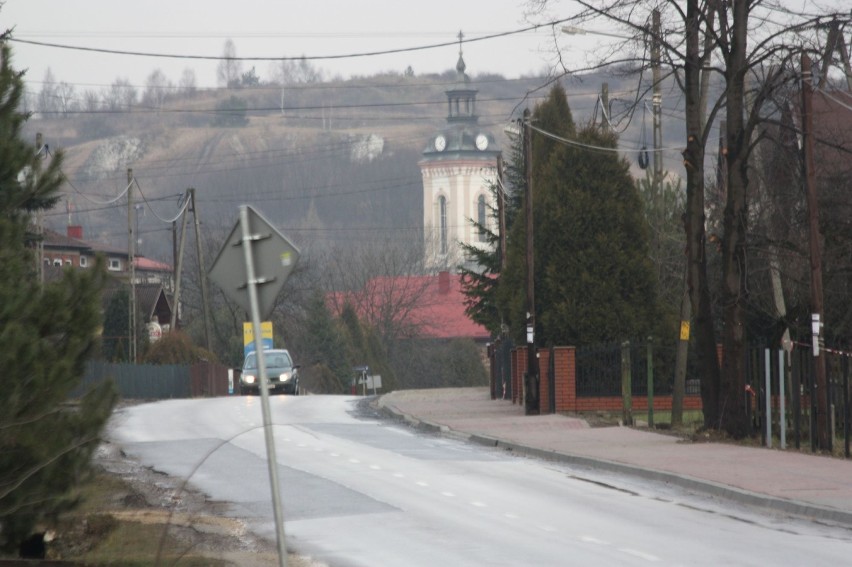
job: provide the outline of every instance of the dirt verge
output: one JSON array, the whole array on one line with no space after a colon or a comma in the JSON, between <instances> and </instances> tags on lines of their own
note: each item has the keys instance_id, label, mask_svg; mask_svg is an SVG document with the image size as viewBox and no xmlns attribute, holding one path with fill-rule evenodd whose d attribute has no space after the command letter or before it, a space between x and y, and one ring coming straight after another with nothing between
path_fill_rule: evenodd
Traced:
<instances>
[{"instance_id":1,"label":"dirt verge","mask_svg":"<svg viewBox=\"0 0 852 567\"><path fill-rule=\"evenodd\" d=\"M83 488L82 501L79 508L63 517L52 534L53 538L47 545L47 559L77 561L87 565L166 565L271 567L278 565L276 544L251 534L245 521L227 515L228 504L209 500L203 493L190 489L181 490L181 481L141 465L124 455L119 446L104 442L94 456L95 478ZM324 567L322 563L291 554L286 563L291 567Z\"/></svg>"}]
</instances>

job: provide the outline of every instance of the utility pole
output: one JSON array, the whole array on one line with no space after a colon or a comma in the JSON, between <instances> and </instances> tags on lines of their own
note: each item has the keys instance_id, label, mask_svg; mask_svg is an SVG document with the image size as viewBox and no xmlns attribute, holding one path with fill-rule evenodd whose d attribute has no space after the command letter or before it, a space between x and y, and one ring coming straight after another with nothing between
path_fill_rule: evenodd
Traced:
<instances>
[{"instance_id":1,"label":"utility pole","mask_svg":"<svg viewBox=\"0 0 852 567\"><path fill-rule=\"evenodd\" d=\"M128 349L128 361L131 363L136 363L136 297L135 290L136 286L135 275L135 241L134 228L133 183L134 181L132 168L127 168L127 179L128 183L127 194L128 210L127 208L128 236L128 254L130 291L129 296L128 331L129 348Z\"/></svg>"},{"instance_id":2,"label":"utility pole","mask_svg":"<svg viewBox=\"0 0 852 567\"><path fill-rule=\"evenodd\" d=\"M809 239L811 283L812 332L813 346L814 378L816 386L816 426L819 449L831 450L832 444L829 425L828 398L825 358L822 352L823 340L822 330L824 323L821 254L819 227L819 217L815 170L813 126L813 84L812 63L807 53L803 52L801 58L802 86L802 130L805 190L808 209Z\"/></svg>"},{"instance_id":3,"label":"utility pole","mask_svg":"<svg viewBox=\"0 0 852 567\"><path fill-rule=\"evenodd\" d=\"M174 302L171 316L170 327L170 332L177 330L177 319L180 303L180 296L182 279L183 257L185 245L186 230L186 226L188 215L188 204L181 215L181 233L175 266L175 285L173 302ZM188 189L183 198L185 202L189 200L189 191Z\"/></svg>"},{"instance_id":4,"label":"utility pole","mask_svg":"<svg viewBox=\"0 0 852 567\"><path fill-rule=\"evenodd\" d=\"M207 350L212 351L209 306L207 286L207 275L204 264L204 260L200 235L200 222L198 216L197 206L194 188L189 188L189 193L194 222L196 245L196 250L198 262L199 277L201 288L203 317L204 321L205 343Z\"/></svg>"},{"instance_id":5,"label":"utility pole","mask_svg":"<svg viewBox=\"0 0 852 567\"><path fill-rule=\"evenodd\" d=\"M654 153L654 183L659 185L662 181L663 170L662 157L661 103L661 23L659 10L654 9L652 13L652 41L651 60L653 83L652 108Z\"/></svg>"},{"instance_id":6,"label":"utility pole","mask_svg":"<svg viewBox=\"0 0 852 567\"><path fill-rule=\"evenodd\" d=\"M532 168L531 117L529 109L525 109L523 115L523 143L525 182L525 216L526 248L525 254L526 272L526 324L527 358L528 366L525 378L525 411L527 415L540 414L539 402L540 398L537 355L535 340L534 255L533 197Z\"/></svg>"},{"instance_id":7,"label":"utility pole","mask_svg":"<svg viewBox=\"0 0 852 567\"><path fill-rule=\"evenodd\" d=\"M505 191L503 165L502 154L497 157L498 194L497 196L498 218L499 244L498 250L499 256L499 266L501 274L505 271L506 263L506 237L505 214Z\"/></svg>"},{"instance_id":8,"label":"utility pole","mask_svg":"<svg viewBox=\"0 0 852 567\"><path fill-rule=\"evenodd\" d=\"M40 284L44 284L44 230L43 209L39 208L36 213L36 251L37 273L38 280ZM35 138L36 154L39 159L42 157L43 139L42 132L37 132Z\"/></svg>"}]
</instances>

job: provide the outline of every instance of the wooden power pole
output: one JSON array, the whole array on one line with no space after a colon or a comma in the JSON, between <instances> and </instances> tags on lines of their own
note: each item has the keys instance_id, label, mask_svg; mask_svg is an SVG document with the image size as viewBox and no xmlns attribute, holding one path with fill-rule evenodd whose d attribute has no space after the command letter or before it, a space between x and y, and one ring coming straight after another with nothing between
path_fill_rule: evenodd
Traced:
<instances>
[{"instance_id":1,"label":"wooden power pole","mask_svg":"<svg viewBox=\"0 0 852 567\"><path fill-rule=\"evenodd\" d=\"M538 414L540 410L539 405L540 396L537 357L534 334L535 330L534 252L533 197L532 171L531 116L529 110L525 109L523 116L523 142L525 185L525 216L526 248L525 254L526 268L526 307L527 373L525 379L525 413L529 415Z\"/></svg>"},{"instance_id":2,"label":"wooden power pole","mask_svg":"<svg viewBox=\"0 0 852 567\"><path fill-rule=\"evenodd\" d=\"M134 217L133 196L133 184L134 180L132 168L127 168L127 179L128 183L127 194L128 212L127 210L128 230L128 239L129 287L128 339L129 343L128 354L129 363L136 363L136 302L135 251Z\"/></svg>"},{"instance_id":3,"label":"wooden power pole","mask_svg":"<svg viewBox=\"0 0 852 567\"><path fill-rule=\"evenodd\" d=\"M820 237L818 222L819 217L815 169L813 123L813 83L812 64L808 55L803 52L801 59L802 85L802 130L805 190L808 207L809 240L811 283L811 294L814 377L816 388L816 423L817 439L820 449L831 450L832 444L829 425L828 398L825 357L822 351L824 317Z\"/></svg>"},{"instance_id":4,"label":"wooden power pole","mask_svg":"<svg viewBox=\"0 0 852 567\"><path fill-rule=\"evenodd\" d=\"M207 274L205 268L202 243L200 237L200 225L194 188L188 189L193 216L195 233L197 258L202 299L202 308L204 324L205 340L206 349L212 352L211 334L209 304L208 297Z\"/></svg>"}]
</instances>

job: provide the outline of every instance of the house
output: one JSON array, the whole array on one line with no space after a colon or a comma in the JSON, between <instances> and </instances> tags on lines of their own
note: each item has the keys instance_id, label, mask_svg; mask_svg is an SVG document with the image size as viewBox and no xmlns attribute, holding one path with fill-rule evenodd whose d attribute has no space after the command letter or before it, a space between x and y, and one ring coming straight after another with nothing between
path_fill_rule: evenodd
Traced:
<instances>
[{"instance_id":1,"label":"house","mask_svg":"<svg viewBox=\"0 0 852 567\"><path fill-rule=\"evenodd\" d=\"M130 274L129 256L127 250L108 246L99 243L84 241L82 226L72 225L67 227L66 235L50 230L45 230L42 249L42 255L45 268L77 267L86 268L94 264L96 255L101 254L106 258L108 272L128 281ZM160 284L169 293L174 289L173 272L171 265L150 259L137 254L134 258L134 283L139 284ZM59 271L47 269L45 273L49 279L51 273Z\"/></svg>"},{"instance_id":2,"label":"house","mask_svg":"<svg viewBox=\"0 0 852 567\"><path fill-rule=\"evenodd\" d=\"M126 249L114 248L97 243L84 241L82 237L82 226L69 226L65 235L51 230L45 230L41 255L43 259L45 280L54 281L60 277L62 269L69 267L84 269L94 265L96 256L101 253L106 259L108 272L112 277L105 290L102 299L102 305L105 310L117 290L130 283L129 255ZM147 323L155 319L158 324L168 329L173 309L170 296L174 286L173 270L170 265L140 256L135 256L133 266L133 284L138 312L143 321Z\"/></svg>"},{"instance_id":3,"label":"house","mask_svg":"<svg viewBox=\"0 0 852 567\"><path fill-rule=\"evenodd\" d=\"M442 271L435 275L381 276L370 279L361 290L331 293L326 297L332 314L339 316L347 302L353 306L361 319L372 326L382 328L392 327L403 337L443 340L456 339L471 339L483 347L490 339L490 334L484 327L472 321L465 313L465 297L462 291L460 275Z\"/></svg>"}]
</instances>

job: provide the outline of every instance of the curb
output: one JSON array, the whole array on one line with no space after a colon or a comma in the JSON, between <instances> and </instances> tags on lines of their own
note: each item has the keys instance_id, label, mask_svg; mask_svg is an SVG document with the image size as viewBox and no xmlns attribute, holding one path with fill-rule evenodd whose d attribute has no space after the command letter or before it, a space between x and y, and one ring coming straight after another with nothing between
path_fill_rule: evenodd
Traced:
<instances>
[{"instance_id":1,"label":"curb","mask_svg":"<svg viewBox=\"0 0 852 567\"><path fill-rule=\"evenodd\" d=\"M684 475L644 468L602 459L564 453L527 446L479 434L471 434L454 430L448 426L420 419L403 412L393 405L385 405L380 398L376 403L377 409L391 419L402 421L422 431L487 447L499 448L521 455L621 474L670 485L716 498L728 500L750 507L761 508L800 518L852 526L852 512L818 506L812 504L765 495L739 489L725 485Z\"/></svg>"}]
</instances>

